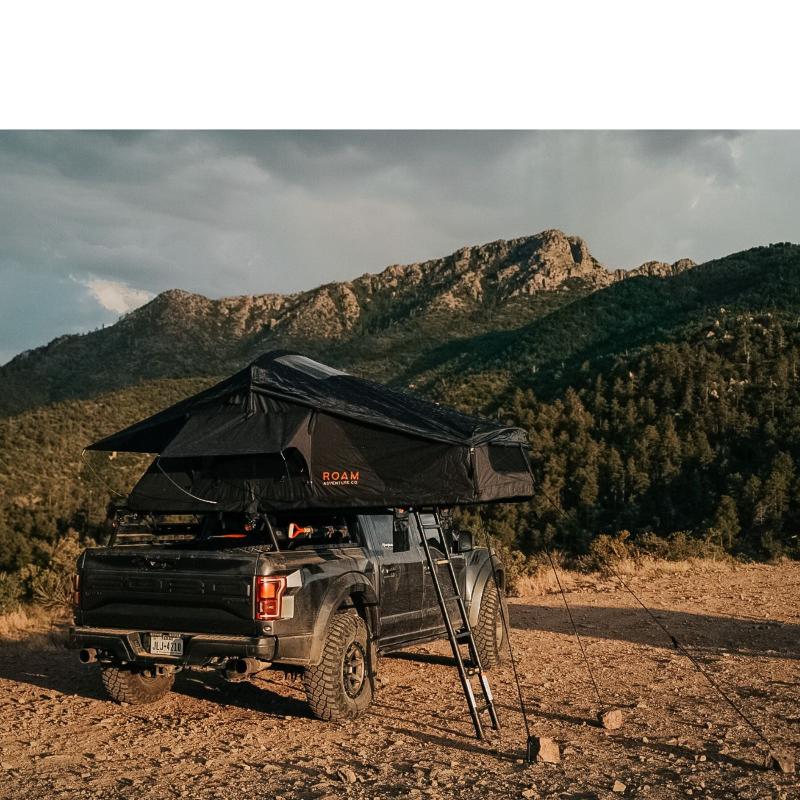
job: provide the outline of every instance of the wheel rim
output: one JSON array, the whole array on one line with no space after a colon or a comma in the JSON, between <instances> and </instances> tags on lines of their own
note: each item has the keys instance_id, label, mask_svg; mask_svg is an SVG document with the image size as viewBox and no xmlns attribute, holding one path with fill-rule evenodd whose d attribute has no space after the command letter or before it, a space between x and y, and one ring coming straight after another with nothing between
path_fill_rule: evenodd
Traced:
<instances>
[{"instance_id":1,"label":"wheel rim","mask_svg":"<svg viewBox=\"0 0 800 800\"><path fill-rule=\"evenodd\" d=\"M364 651L358 642L352 642L346 651L343 663L343 682L346 694L353 699L357 697L361 692L365 683L366 671L366 661Z\"/></svg>"}]
</instances>

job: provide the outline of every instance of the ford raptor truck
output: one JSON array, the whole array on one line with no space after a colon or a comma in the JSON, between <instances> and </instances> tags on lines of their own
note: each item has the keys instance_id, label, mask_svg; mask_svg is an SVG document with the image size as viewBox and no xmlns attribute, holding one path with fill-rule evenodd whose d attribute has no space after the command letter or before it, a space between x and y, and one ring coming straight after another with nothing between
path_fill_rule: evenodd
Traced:
<instances>
[{"instance_id":1,"label":"ford raptor truck","mask_svg":"<svg viewBox=\"0 0 800 800\"><path fill-rule=\"evenodd\" d=\"M230 680L244 680L270 667L301 675L311 712L325 721L353 718L364 712L373 700L379 655L444 637L446 630L414 515L400 510L369 513L208 514L187 519L117 513L108 546L87 549L79 558L75 580L75 623L68 640L84 664L98 663L106 692L113 700L137 705L155 701L168 694L179 671L214 668ZM499 662L503 635L501 608L505 574L501 562L485 548L474 546L470 533L449 531L452 562L484 669ZM428 539L437 563L443 558L440 539ZM453 623L459 624L455 600L447 603ZM445 574L440 575L442 586L453 586Z\"/></svg>"}]
</instances>

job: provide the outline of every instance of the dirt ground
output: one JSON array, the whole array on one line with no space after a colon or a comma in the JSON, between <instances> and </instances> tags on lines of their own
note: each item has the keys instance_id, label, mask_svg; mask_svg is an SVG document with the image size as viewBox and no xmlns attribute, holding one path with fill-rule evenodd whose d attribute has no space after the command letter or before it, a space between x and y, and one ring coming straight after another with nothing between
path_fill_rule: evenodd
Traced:
<instances>
[{"instance_id":1,"label":"dirt ground","mask_svg":"<svg viewBox=\"0 0 800 800\"><path fill-rule=\"evenodd\" d=\"M475 741L445 642L381 660L382 685L373 711L360 721L337 726L309 718L299 684L267 671L251 683L229 685L210 673L183 673L168 699L148 707L121 707L103 699L97 668L80 666L74 653L63 650L61 631L5 635L0 643L0 798L84 797L99 798L374 798L378 797L547 798L791 798L800 797L797 777L761 767L767 749L613 581L570 575L568 596L605 704L624 707L625 724L619 731L605 731L593 722L599 709L558 594L531 595L510 600L512 634L533 734L555 738L562 750L561 764L522 764L524 733L508 664L490 674L504 729L486 742ZM771 566L696 565L691 569L655 569L631 578L631 586L716 677L771 740L800 753L800 563Z\"/></svg>"}]
</instances>

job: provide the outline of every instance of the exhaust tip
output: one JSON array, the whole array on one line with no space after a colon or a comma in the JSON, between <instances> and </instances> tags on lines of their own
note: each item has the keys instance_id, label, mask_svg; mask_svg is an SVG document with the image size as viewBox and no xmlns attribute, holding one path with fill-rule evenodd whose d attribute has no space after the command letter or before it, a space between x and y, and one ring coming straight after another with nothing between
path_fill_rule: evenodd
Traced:
<instances>
[{"instance_id":1,"label":"exhaust tip","mask_svg":"<svg viewBox=\"0 0 800 800\"><path fill-rule=\"evenodd\" d=\"M79 651L79 659L81 663L86 664L92 663L97 661L97 654L96 650L92 648L84 649Z\"/></svg>"},{"instance_id":2,"label":"exhaust tip","mask_svg":"<svg viewBox=\"0 0 800 800\"><path fill-rule=\"evenodd\" d=\"M241 681L258 672L271 666L271 662L267 662L251 657L230 659L225 668L225 676L228 681Z\"/></svg>"}]
</instances>

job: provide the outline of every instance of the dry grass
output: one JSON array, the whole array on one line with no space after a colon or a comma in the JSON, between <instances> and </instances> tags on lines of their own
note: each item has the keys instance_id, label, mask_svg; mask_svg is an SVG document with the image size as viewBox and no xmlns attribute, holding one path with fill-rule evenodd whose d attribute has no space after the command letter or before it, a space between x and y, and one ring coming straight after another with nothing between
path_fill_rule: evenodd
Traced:
<instances>
[{"instance_id":1,"label":"dry grass","mask_svg":"<svg viewBox=\"0 0 800 800\"><path fill-rule=\"evenodd\" d=\"M627 558L619 560L614 566L615 570L622 576L655 577L678 574L728 573L736 570L739 562L729 557L719 559L706 557L702 558L689 558L675 561L644 555L636 558ZM609 571L609 575L614 574Z\"/></svg>"},{"instance_id":2,"label":"dry grass","mask_svg":"<svg viewBox=\"0 0 800 800\"><path fill-rule=\"evenodd\" d=\"M50 626L52 622L52 615L40 607L33 605L21 605L16 609L0 616L0 637L16 637L20 634L42 629Z\"/></svg>"},{"instance_id":3,"label":"dry grass","mask_svg":"<svg viewBox=\"0 0 800 800\"><path fill-rule=\"evenodd\" d=\"M521 596L538 596L550 594L558 591L558 586L554 572L549 565L539 565L529 574L517 578L514 585L514 594ZM566 591L571 590L577 583L578 579L586 579L587 575L570 570L564 570L557 566L560 581Z\"/></svg>"},{"instance_id":4,"label":"dry grass","mask_svg":"<svg viewBox=\"0 0 800 800\"><path fill-rule=\"evenodd\" d=\"M635 558L621 558L613 564L614 569L623 577L651 578L679 574L691 574L728 573L736 571L739 567L739 563L732 559L692 558L676 561L661 559L646 555ZM529 574L517 578L514 585L515 593L520 596L541 596L558 592L558 582L549 563L537 565ZM568 592L578 588L595 588L610 581L617 582L611 569L600 571L577 571L563 567L563 561L558 555L554 554L559 579L564 590Z\"/></svg>"},{"instance_id":5,"label":"dry grass","mask_svg":"<svg viewBox=\"0 0 800 800\"><path fill-rule=\"evenodd\" d=\"M62 649L66 642L66 628L69 620L62 614L56 615L51 611L36 605L25 605L0 616L0 647L12 645L37 650Z\"/></svg>"}]
</instances>

